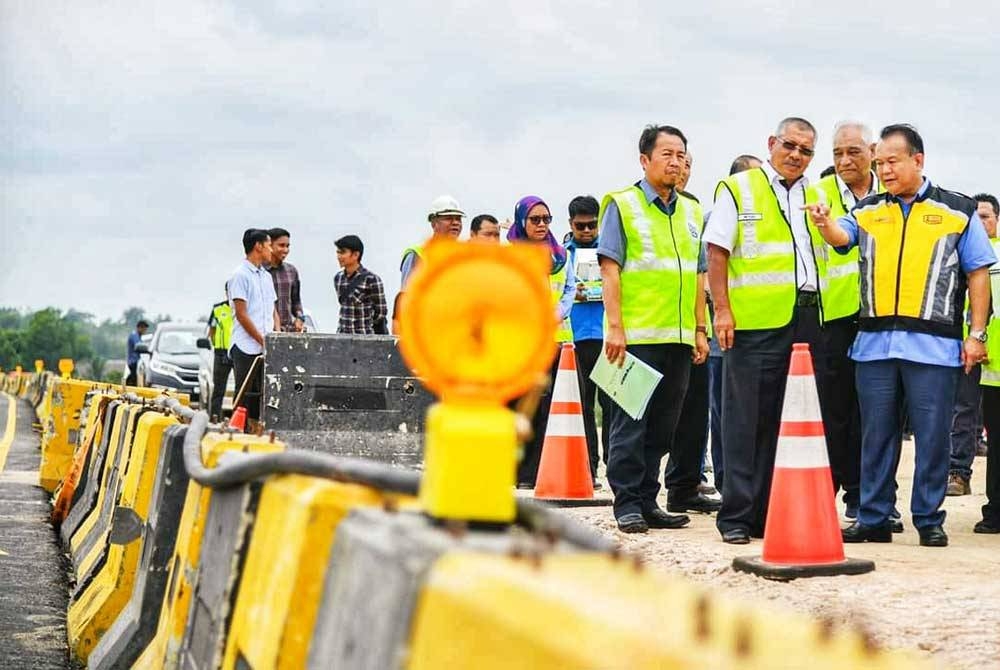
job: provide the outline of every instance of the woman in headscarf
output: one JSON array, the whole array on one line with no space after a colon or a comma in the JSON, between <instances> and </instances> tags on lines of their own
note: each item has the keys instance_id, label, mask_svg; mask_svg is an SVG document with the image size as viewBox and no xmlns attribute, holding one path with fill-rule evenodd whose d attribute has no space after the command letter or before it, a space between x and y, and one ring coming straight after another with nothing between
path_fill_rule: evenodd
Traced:
<instances>
[{"instance_id":1,"label":"woman in headscarf","mask_svg":"<svg viewBox=\"0 0 1000 670\"><path fill-rule=\"evenodd\" d=\"M560 324L556 336L556 345L549 386L542 398L533 419L534 436L531 442L525 445L524 454L518 468L518 488L534 488L548 418L552 392L559 364L559 345L564 342L572 342L573 337L569 319L576 293L576 282L574 270L567 261L567 252L551 232L552 216L547 204L538 196L524 196L515 205L514 222L508 232L507 239L512 242L527 242L547 245L551 259L548 278L555 312Z\"/></svg>"}]
</instances>

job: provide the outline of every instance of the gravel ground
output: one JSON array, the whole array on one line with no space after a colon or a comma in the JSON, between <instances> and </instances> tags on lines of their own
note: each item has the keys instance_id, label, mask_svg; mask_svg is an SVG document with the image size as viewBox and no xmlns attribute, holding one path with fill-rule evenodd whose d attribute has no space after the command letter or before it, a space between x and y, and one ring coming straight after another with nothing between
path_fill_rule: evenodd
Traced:
<instances>
[{"instance_id":1,"label":"gravel ground","mask_svg":"<svg viewBox=\"0 0 1000 670\"><path fill-rule=\"evenodd\" d=\"M678 531L654 530L644 535L623 535L617 529L609 507L566 509L568 514L621 541L623 547L642 556L649 565L717 587L742 600L770 601L780 607L865 626L882 645L920 650L944 668L1000 669L1000 536L972 534L972 526L980 517L980 507L984 502L985 458L975 459L971 496L945 498L948 517L945 526L951 541L947 548L920 548L916 531L904 512L905 533L895 536L892 544L844 545L848 556L875 560L876 571L863 576L802 579L787 583L775 582L733 571L730 563L735 556L761 554L762 540L755 540L749 545L733 546L722 543L714 524L714 515L693 515L690 526ZM912 442L905 444L899 475L901 510L908 506L913 466Z\"/></svg>"}]
</instances>

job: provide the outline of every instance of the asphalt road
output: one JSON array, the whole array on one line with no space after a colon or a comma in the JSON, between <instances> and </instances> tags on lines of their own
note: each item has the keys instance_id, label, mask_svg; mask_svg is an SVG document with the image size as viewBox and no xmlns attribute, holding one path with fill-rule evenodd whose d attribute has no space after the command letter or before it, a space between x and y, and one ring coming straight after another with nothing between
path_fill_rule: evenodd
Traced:
<instances>
[{"instance_id":1,"label":"asphalt road","mask_svg":"<svg viewBox=\"0 0 1000 670\"><path fill-rule=\"evenodd\" d=\"M13 400L5 394L0 394L0 664L7 669L61 669L69 667L66 638L66 614L68 602L66 563L54 530L48 522L49 509L48 494L37 485L40 459L39 436L33 429L34 414L28 402ZM15 404L16 420L13 426L8 424L10 402Z\"/></svg>"}]
</instances>

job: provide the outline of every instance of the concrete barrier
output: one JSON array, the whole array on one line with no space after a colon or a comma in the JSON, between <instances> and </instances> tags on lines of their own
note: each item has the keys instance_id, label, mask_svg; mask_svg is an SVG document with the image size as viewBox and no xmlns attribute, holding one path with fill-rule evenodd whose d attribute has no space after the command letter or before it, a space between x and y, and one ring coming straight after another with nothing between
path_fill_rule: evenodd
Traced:
<instances>
[{"instance_id":1,"label":"concrete barrier","mask_svg":"<svg viewBox=\"0 0 1000 670\"><path fill-rule=\"evenodd\" d=\"M78 443L78 435L81 425L81 415L87 393L94 387L90 382L68 379L54 379L52 385L50 416L44 427L41 449L42 455L39 476L39 483L47 492L53 492L59 482L63 480L71 466L75 449Z\"/></svg>"},{"instance_id":2,"label":"concrete barrier","mask_svg":"<svg viewBox=\"0 0 1000 670\"><path fill-rule=\"evenodd\" d=\"M299 447L344 455L359 456L402 465L416 466L421 463L424 415L433 398L404 364L392 336L365 336L270 333L266 340L265 374L263 418L268 429L280 430L284 438Z\"/></svg>"}]
</instances>

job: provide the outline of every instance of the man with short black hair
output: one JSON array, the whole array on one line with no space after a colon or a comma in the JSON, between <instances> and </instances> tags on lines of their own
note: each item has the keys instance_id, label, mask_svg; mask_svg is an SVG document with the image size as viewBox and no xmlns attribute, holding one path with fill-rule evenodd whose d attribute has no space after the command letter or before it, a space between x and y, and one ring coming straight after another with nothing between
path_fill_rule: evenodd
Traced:
<instances>
[{"instance_id":1,"label":"man with short black hair","mask_svg":"<svg viewBox=\"0 0 1000 670\"><path fill-rule=\"evenodd\" d=\"M499 243L500 239L500 229L498 220L493 216L489 214L480 214L473 218L470 224L470 239L478 241Z\"/></svg>"},{"instance_id":2,"label":"man with short black hair","mask_svg":"<svg viewBox=\"0 0 1000 670\"><path fill-rule=\"evenodd\" d=\"M290 250L290 233L284 228L272 228L268 232L271 239L272 257L265 265L272 277L276 294L278 298L277 308L282 332L302 332L304 328L304 316L301 298L301 285L298 271L291 263L285 262Z\"/></svg>"},{"instance_id":3,"label":"man with short black hair","mask_svg":"<svg viewBox=\"0 0 1000 670\"><path fill-rule=\"evenodd\" d=\"M271 259L271 241L267 230L249 229L243 234L243 246L246 256L227 284L235 318L230 349L230 357L233 362L237 392L247 383L240 405L246 408L248 420L246 428L247 432L255 432L260 416L263 373L263 362L254 365L255 360L264 354L265 336L267 332L280 331L280 323L277 311L277 297L271 277L262 266Z\"/></svg>"},{"instance_id":4,"label":"man with short black hair","mask_svg":"<svg viewBox=\"0 0 1000 670\"><path fill-rule=\"evenodd\" d=\"M915 128L904 123L884 127L874 155L877 173L887 192L864 197L846 216L832 220L829 205L819 202L805 206L817 231L840 254L859 247L860 293L859 331L849 354L855 362L862 427L860 511L856 522L842 532L844 542L891 542L895 475L901 428L899 418L905 405L914 432L916 453L911 512L922 546L943 547L949 543L943 525L945 514L940 508L947 488L950 450L949 432L953 417L955 391L963 368L966 375L986 358L987 320L990 298L989 267L998 262L972 198L936 186L923 176L924 142ZM970 307L970 330L963 342L966 286Z\"/></svg>"},{"instance_id":5,"label":"man with short black hair","mask_svg":"<svg viewBox=\"0 0 1000 670\"><path fill-rule=\"evenodd\" d=\"M144 320L139 320L136 324L135 330L128 336L127 345L127 364L129 372L125 382L127 386L135 386L137 383L137 367L139 359L139 353L135 351L135 346L142 342L142 337L149 328L149 324Z\"/></svg>"},{"instance_id":6,"label":"man with short black hair","mask_svg":"<svg viewBox=\"0 0 1000 670\"><path fill-rule=\"evenodd\" d=\"M383 285L380 278L360 264L365 249L360 238L354 235L347 235L335 241L338 262L342 270L335 275L334 282L340 306L338 333L357 334L388 334L387 321L387 308Z\"/></svg>"},{"instance_id":7,"label":"man with short black hair","mask_svg":"<svg viewBox=\"0 0 1000 670\"><path fill-rule=\"evenodd\" d=\"M572 265L577 281L577 291L570 318L578 367L578 376L583 406L584 425L592 475L595 479L595 486L600 486L596 479L600 460L595 407L595 401L601 406L603 419L600 444L603 444L605 465L607 461L609 445L608 432L609 424L608 406L609 400L589 377L599 358L603 342L603 329L604 309L597 250L599 204L593 196L582 195L572 198L568 207L570 234L564 245L568 254L568 263Z\"/></svg>"}]
</instances>

